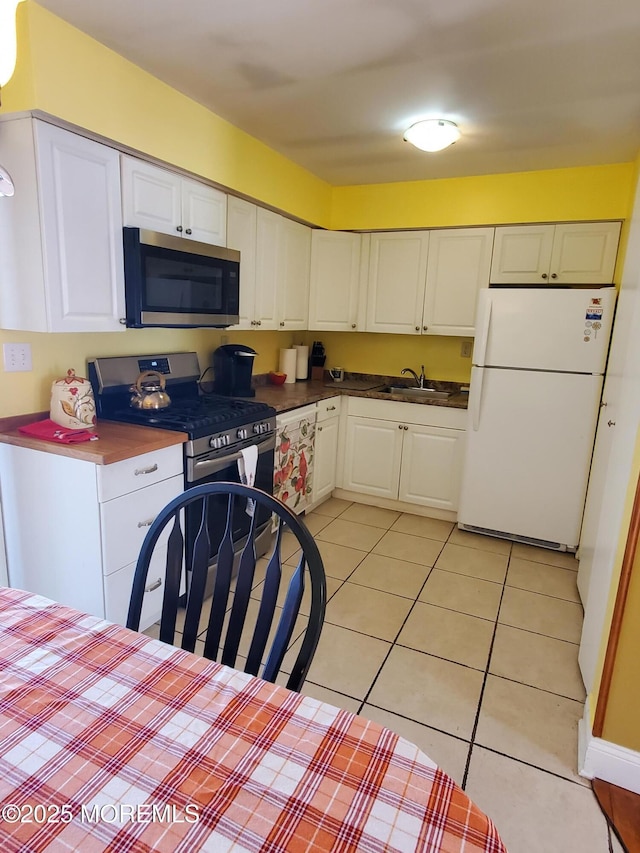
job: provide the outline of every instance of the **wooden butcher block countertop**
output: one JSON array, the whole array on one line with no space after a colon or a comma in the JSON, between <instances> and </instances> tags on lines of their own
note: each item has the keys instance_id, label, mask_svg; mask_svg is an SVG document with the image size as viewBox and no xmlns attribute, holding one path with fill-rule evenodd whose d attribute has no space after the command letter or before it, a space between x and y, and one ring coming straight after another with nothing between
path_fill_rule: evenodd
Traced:
<instances>
[{"instance_id":1,"label":"wooden butcher block countertop","mask_svg":"<svg viewBox=\"0 0 640 853\"><path fill-rule=\"evenodd\" d=\"M48 411L0 419L0 442L91 462L98 465L104 465L117 462L160 449L184 443L189 438L185 433L128 424L105 421L99 421L97 428L98 439L75 444L65 444L33 438L19 432L18 427L49 417Z\"/></svg>"}]
</instances>

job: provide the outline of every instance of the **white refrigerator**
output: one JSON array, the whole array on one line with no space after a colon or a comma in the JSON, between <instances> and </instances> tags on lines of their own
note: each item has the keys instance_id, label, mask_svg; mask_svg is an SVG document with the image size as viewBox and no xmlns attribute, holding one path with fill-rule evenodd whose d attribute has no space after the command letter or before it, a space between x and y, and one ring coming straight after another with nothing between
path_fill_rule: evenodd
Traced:
<instances>
[{"instance_id":1,"label":"white refrigerator","mask_svg":"<svg viewBox=\"0 0 640 853\"><path fill-rule=\"evenodd\" d=\"M594 289L489 288L479 295L469 401L466 453L457 523L461 528L561 550L575 550L578 544L614 311L616 292L613 287Z\"/></svg>"}]
</instances>

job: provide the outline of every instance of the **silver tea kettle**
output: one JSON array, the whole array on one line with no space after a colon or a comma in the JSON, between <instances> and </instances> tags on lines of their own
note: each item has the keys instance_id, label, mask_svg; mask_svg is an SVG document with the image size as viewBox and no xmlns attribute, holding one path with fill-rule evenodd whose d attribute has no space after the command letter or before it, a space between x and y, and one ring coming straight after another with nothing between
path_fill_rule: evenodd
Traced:
<instances>
[{"instance_id":1,"label":"silver tea kettle","mask_svg":"<svg viewBox=\"0 0 640 853\"><path fill-rule=\"evenodd\" d=\"M165 380L161 373L152 370L143 372L139 375L134 385L131 386L129 390L134 392L129 404L134 408L145 410L156 410L165 408L169 406L171 402L170 396L165 390Z\"/></svg>"}]
</instances>

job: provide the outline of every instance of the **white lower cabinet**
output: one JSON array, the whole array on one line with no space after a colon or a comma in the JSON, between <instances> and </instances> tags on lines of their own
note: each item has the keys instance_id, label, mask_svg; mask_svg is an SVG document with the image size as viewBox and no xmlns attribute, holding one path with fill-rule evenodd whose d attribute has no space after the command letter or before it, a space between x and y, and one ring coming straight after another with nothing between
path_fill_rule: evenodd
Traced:
<instances>
[{"instance_id":1,"label":"white lower cabinet","mask_svg":"<svg viewBox=\"0 0 640 853\"><path fill-rule=\"evenodd\" d=\"M444 428L410 425L404 433L398 497L402 501L455 511L458 507L459 488L462 472L464 431Z\"/></svg>"},{"instance_id":2,"label":"white lower cabinet","mask_svg":"<svg viewBox=\"0 0 640 853\"><path fill-rule=\"evenodd\" d=\"M22 447L0 445L0 474L3 497L3 515L10 586L38 593L85 612L122 624L126 621L134 569L143 540L155 516L171 500L183 491L182 445L169 447L108 465L97 465L91 462ZM148 576L148 589L143 606L141 630L155 622L160 615L164 585L163 543L161 539Z\"/></svg>"},{"instance_id":3,"label":"white lower cabinet","mask_svg":"<svg viewBox=\"0 0 640 853\"><path fill-rule=\"evenodd\" d=\"M336 466L338 451L341 398L337 396L317 402L317 419L315 437L314 468L312 488L312 504L315 505L330 497L336 484Z\"/></svg>"},{"instance_id":4,"label":"white lower cabinet","mask_svg":"<svg viewBox=\"0 0 640 853\"><path fill-rule=\"evenodd\" d=\"M341 487L346 491L455 512L458 506L458 496L463 463L466 411L460 409L354 398L350 398L346 429Z\"/></svg>"}]
</instances>

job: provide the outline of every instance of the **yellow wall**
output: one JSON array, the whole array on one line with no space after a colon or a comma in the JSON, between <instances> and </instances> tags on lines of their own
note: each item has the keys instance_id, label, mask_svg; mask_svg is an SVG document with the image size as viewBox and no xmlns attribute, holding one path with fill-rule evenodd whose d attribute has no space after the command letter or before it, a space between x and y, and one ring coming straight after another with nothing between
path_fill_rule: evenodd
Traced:
<instances>
[{"instance_id":1,"label":"yellow wall","mask_svg":"<svg viewBox=\"0 0 640 853\"><path fill-rule=\"evenodd\" d=\"M471 358L461 358L460 351L462 341L467 339L452 337L397 335L369 333L307 332L303 342L310 344L315 340L322 340L327 354L326 367L338 366L350 372L380 374L399 377L402 368L411 367L419 373L421 364L425 366L425 375L431 379L459 382L470 382Z\"/></svg>"},{"instance_id":2,"label":"yellow wall","mask_svg":"<svg viewBox=\"0 0 640 853\"><path fill-rule=\"evenodd\" d=\"M331 228L358 230L498 224L526 222L625 218L629 214L634 186L635 163L609 165L434 180L333 188Z\"/></svg>"},{"instance_id":3,"label":"yellow wall","mask_svg":"<svg viewBox=\"0 0 640 853\"><path fill-rule=\"evenodd\" d=\"M0 342L29 343L32 349L33 368L32 372L2 373L2 394L0 398L0 417L49 410L51 382L65 375L68 368L75 368L77 375L86 375L86 360L92 356L140 355L179 351L197 351L202 372L210 364L212 351L221 344L224 334L232 343L242 343L253 347L258 353L254 363L254 373L264 373L278 368L279 347L292 346L292 333L263 331L232 333L226 330L131 329L118 333L86 334L47 334L0 331Z\"/></svg>"}]
</instances>

